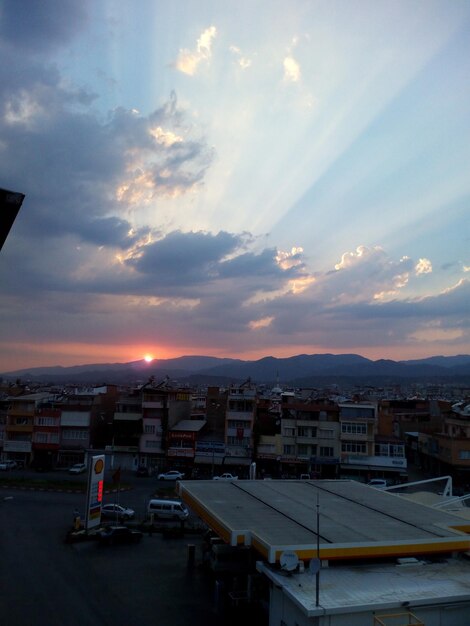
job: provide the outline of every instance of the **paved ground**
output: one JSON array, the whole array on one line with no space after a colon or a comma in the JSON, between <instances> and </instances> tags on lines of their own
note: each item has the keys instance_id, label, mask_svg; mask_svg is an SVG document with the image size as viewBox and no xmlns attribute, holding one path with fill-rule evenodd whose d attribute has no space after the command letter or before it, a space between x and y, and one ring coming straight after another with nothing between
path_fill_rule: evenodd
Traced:
<instances>
[{"instance_id":1,"label":"paved ground","mask_svg":"<svg viewBox=\"0 0 470 626\"><path fill-rule=\"evenodd\" d=\"M201 535L188 535L181 538L164 538L161 534L145 535L141 543L136 545L103 547L94 542L66 544L63 539L71 524L75 507L83 508L85 497L81 494L57 493L5 489L0 492L0 605L2 626L135 626L187 626L208 626L240 624L244 615L221 601L220 587L212 576L207 574L200 565ZM144 510L146 500L155 487L155 480L139 479L134 488L120 496L122 503L133 507L137 511ZM196 561L193 567L188 564L188 544L196 545ZM257 619L257 625L263 626L263 620Z\"/></svg>"}]
</instances>

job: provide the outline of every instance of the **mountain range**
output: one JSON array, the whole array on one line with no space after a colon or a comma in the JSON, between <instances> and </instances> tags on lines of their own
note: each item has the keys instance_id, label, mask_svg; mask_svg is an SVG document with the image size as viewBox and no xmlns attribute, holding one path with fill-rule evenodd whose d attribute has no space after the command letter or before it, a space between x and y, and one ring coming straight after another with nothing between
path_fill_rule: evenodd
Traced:
<instances>
[{"instance_id":1,"label":"mountain range","mask_svg":"<svg viewBox=\"0 0 470 626\"><path fill-rule=\"evenodd\" d=\"M16 380L55 384L123 384L147 381L152 375L157 382L167 377L180 383L225 385L231 383L238 383L251 378L253 382L271 384L279 383L302 387L340 383L369 384L373 385L415 382L470 384L470 355L440 356L405 361L381 360L374 361L356 354L302 354L286 358L266 357L253 361L205 356L186 356L170 359L108 364L94 364L66 367L59 366L22 369L1 374L5 380Z\"/></svg>"}]
</instances>

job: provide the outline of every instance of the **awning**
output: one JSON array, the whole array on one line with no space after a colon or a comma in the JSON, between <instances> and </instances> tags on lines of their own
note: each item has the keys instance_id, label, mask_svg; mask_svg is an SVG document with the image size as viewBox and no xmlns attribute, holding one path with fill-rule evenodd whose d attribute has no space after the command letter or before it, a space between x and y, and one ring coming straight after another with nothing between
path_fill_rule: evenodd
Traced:
<instances>
[{"instance_id":1,"label":"awning","mask_svg":"<svg viewBox=\"0 0 470 626\"><path fill-rule=\"evenodd\" d=\"M223 457L218 456L214 456L214 459L212 456L202 455L195 455L194 460L195 463L210 465L214 464L215 465L222 465L223 459Z\"/></svg>"},{"instance_id":2,"label":"awning","mask_svg":"<svg viewBox=\"0 0 470 626\"><path fill-rule=\"evenodd\" d=\"M406 468L400 467L388 467L373 465L348 464L347 464L341 464L341 469L348 470L358 470L373 471L390 472L399 473L406 472Z\"/></svg>"}]
</instances>

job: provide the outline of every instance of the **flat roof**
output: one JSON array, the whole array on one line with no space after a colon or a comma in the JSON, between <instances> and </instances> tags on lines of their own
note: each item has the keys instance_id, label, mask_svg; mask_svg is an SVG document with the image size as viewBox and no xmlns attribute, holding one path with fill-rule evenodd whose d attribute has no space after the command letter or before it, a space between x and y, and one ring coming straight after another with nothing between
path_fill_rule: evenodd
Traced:
<instances>
[{"instance_id":1,"label":"flat roof","mask_svg":"<svg viewBox=\"0 0 470 626\"><path fill-rule=\"evenodd\" d=\"M287 574L275 566L257 562L257 569L271 579L308 617L338 613L349 614L370 610L387 610L405 606L413 612L413 605L433 604L470 601L470 590L468 584L470 572L470 562L451 558L435 563L422 561L415 564L379 564L352 566L341 566L320 569L318 606L316 606L316 577L308 571Z\"/></svg>"},{"instance_id":2,"label":"flat roof","mask_svg":"<svg viewBox=\"0 0 470 626\"><path fill-rule=\"evenodd\" d=\"M373 488L353 480L250 480L218 481L197 480L179 482L180 497L229 545L252 545L269 563L276 563L284 550L295 550L300 558L308 559L317 557L317 501L320 526L320 558L330 560L407 556L470 550L470 521L451 513L431 508L423 504L409 501L396 494Z\"/></svg>"}]
</instances>

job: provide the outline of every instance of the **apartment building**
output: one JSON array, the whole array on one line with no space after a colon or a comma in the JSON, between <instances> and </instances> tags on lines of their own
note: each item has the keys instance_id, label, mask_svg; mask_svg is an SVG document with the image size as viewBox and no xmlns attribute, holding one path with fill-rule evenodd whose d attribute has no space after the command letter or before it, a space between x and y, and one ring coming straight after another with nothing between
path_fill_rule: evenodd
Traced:
<instances>
[{"instance_id":1,"label":"apartment building","mask_svg":"<svg viewBox=\"0 0 470 626\"><path fill-rule=\"evenodd\" d=\"M7 398L7 407L5 417L3 447L3 460L14 460L22 466L28 466L32 462L33 456L33 441L34 419L36 411L42 403L54 399L49 392L38 392L40 393L26 394Z\"/></svg>"},{"instance_id":2,"label":"apartment building","mask_svg":"<svg viewBox=\"0 0 470 626\"><path fill-rule=\"evenodd\" d=\"M253 456L253 428L255 417L256 402L257 394L256 387L249 380L238 386L231 386L228 391L226 410L225 427L225 456L224 465L246 467L251 464Z\"/></svg>"},{"instance_id":3,"label":"apartment building","mask_svg":"<svg viewBox=\"0 0 470 626\"><path fill-rule=\"evenodd\" d=\"M281 395L281 419L282 453L280 461L284 475L295 475L299 473L308 473L324 478L329 477L333 478L338 476L340 458L339 415L338 406L334 402L327 400L312 400L308 398L301 400L292 391Z\"/></svg>"},{"instance_id":4,"label":"apartment building","mask_svg":"<svg viewBox=\"0 0 470 626\"><path fill-rule=\"evenodd\" d=\"M116 409L113 417L112 438L110 443L106 447L105 452L109 455L109 459L106 464L112 469L120 467L121 469L134 470L139 466L139 458L141 442L143 431L142 394L140 390L132 390L120 394L117 399L116 404Z\"/></svg>"},{"instance_id":5,"label":"apartment building","mask_svg":"<svg viewBox=\"0 0 470 626\"><path fill-rule=\"evenodd\" d=\"M61 409L56 408L50 403L43 403L35 412L34 419L32 440L33 456L32 464L38 470L48 470L56 467L58 463L58 458L60 446L61 430Z\"/></svg>"},{"instance_id":6,"label":"apartment building","mask_svg":"<svg viewBox=\"0 0 470 626\"><path fill-rule=\"evenodd\" d=\"M352 402L338 403L341 434L341 476L359 476L366 480L376 477L384 478L392 482L403 482L407 475L407 461L405 453L405 442L394 435L378 435L378 403Z\"/></svg>"},{"instance_id":7,"label":"apartment building","mask_svg":"<svg viewBox=\"0 0 470 626\"><path fill-rule=\"evenodd\" d=\"M470 485L470 402L464 401L453 405L443 413L440 431L431 434L425 433L418 433L418 455L420 464L431 472L435 472L442 475L451 475L456 486L468 489Z\"/></svg>"}]
</instances>

